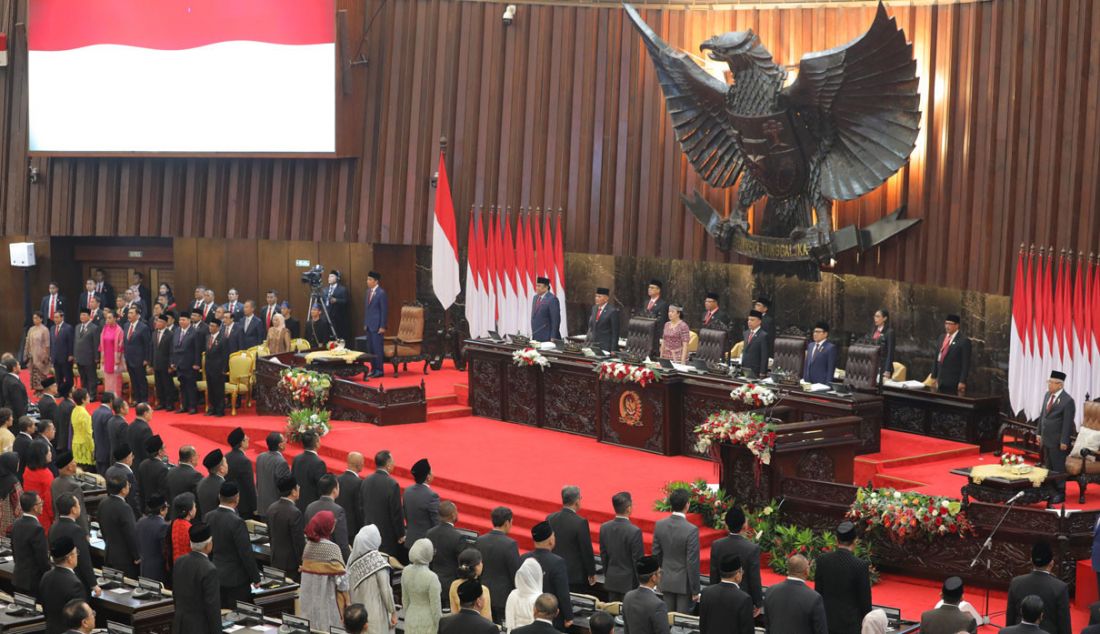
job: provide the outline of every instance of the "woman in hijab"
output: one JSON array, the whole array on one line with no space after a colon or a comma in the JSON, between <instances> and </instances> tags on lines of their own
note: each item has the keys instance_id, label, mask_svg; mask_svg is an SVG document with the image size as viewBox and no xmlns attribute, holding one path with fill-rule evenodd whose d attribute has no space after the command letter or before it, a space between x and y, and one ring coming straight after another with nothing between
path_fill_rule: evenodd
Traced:
<instances>
[{"instance_id":1,"label":"woman in hijab","mask_svg":"<svg viewBox=\"0 0 1100 634\"><path fill-rule=\"evenodd\" d=\"M0 536L9 536L12 525L16 519L22 515L19 499L23 492L18 476L19 458L15 452L7 452L0 455Z\"/></svg>"},{"instance_id":2,"label":"woman in hijab","mask_svg":"<svg viewBox=\"0 0 1100 634\"><path fill-rule=\"evenodd\" d=\"M397 612L394 602L390 580L390 565L387 556L380 552L381 538L378 528L374 524L362 527L355 537L351 554L348 561L348 583L351 603L364 604L368 614L367 634L393 634L397 622Z\"/></svg>"},{"instance_id":3,"label":"woman in hijab","mask_svg":"<svg viewBox=\"0 0 1100 634\"><path fill-rule=\"evenodd\" d=\"M534 622L534 602L542 592L542 582L543 574L541 566L534 558L525 559L515 576L515 588L507 597L505 622L506 628L510 631L514 629Z\"/></svg>"},{"instance_id":4,"label":"woman in hijab","mask_svg":"<svg viewBox=\"0 0 1100 634\"><path fill-rule=\"evenodd\" d=\"M343 609L348 605L347 594L348 586L346 572L340 548L330 539L336 524L335 515L330 511L319 511L310 521L304 530L307 540L304 550L301 570L300 615L310 621L311 629L326 632L333 626L342 626Z\"/></svg>"},{"instance_id":5,"label":"woman in hijab","mask_svg":"<svg viewBox=\"0 0 1100 634\"><path fill-rule=\"evenodd\" d=\"M441 585L437 576L429 567L434 555L434 545L426 538L421 538L414 543L409 553L410 565L404 569L402 576L402 597L405 609L404 633L409 634L437 634L441 613Z\"/></svg>"},{"instance_id":6,"label":"woman in hijab","mask_svg":"<svg viewBox=\"0 0 1100 634\"><path fill-rule=\"evenodd\" d=\"M885 634L888 626L888 619L883 609L874 609L865 616L862 622L861 634Z\"/></svg>"},{"instance_id":7,"label":"woman in hijab","mask_svg":"<svg viewBox=\"0 0 1100 634\"><path fill-rule=\"evenodd\" d=\"M289 331L285 326L285 320L281 314L276 313L272 318L271 327L267 332L267 339L266 341L269 352L273 355L291 351L291 336Z\"/></svg>"}]
</instances>

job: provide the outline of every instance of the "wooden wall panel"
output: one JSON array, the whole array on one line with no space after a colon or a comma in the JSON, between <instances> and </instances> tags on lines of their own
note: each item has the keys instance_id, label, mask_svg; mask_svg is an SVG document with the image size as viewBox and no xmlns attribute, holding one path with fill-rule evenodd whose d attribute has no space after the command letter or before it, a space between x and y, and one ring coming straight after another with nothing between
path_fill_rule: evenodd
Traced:
<instances>
[{"instance_id":1,"label":"wooden wall panel","mask_svg":"<svg viewBox=\"0 0 1100 634\"><path fill-rule=\"evenodd\" d=\"M734 196L705 187L684 160L673 137L663 99L640 40L618 6L521 5L512 27L502 25L500 3L405 0L398 2L337 0L348 11L355 52L365 16L381 10L361 50L370 63L352 68L354 115L346 129L362 152L343 159L27 158L25 0L0 4L0 31L12 34L10 64L0 71L0 228L6 235L157 236L192 239L271 240L280 254L318 259L317 244L331 242L418 245L431 243L431 175L436 169L439 136L449 138L448 165L462 235L470 207L565 209L566 251L744 262L718 252L680 203L680 194L699 188L716 207L730 209ZM987 2L889 8L915 45L922 96L922 132L908 166L865 198L836 205L836 225L869 224L902 204L925 223L870 253L842 255L836 271L991 292L1008 293L1016 245L1029 241L1090 252L1100 240L1100 39L1100 8L1079 0L1000 0ZM702 40L717 32L752 27L782 64L795 64L804 53L838 45L862 34L873 18L874 8L823 6L748 10L644 9L643 16L671 43L694 53ZM257 282L285 288L293 281L259 267ZM28 164L40 169L39 183L27 182Z\"/></svg>"}]
</instances>

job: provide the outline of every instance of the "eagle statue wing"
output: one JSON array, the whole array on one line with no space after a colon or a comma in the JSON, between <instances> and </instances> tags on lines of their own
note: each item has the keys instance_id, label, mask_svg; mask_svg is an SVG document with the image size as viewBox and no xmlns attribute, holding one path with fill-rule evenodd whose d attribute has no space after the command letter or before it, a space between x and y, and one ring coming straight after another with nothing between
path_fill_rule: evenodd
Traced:
<instances>
[{"instance_id":1,"label":"eagle statue wing","mask_svg":"<svg viewBox=\"0 0 1100 634\"><path fill-rule=\"evenodd\" d=\"M699 175L710 185L723 188L733 186L742 170L743 159L726 112L725 101L729 86L708 74L684 52L673 48L656 34L630 5L624 5L627 14L641 35L648 49L664 94L677 139L686 155Z\"/></svg>"},{"instance_id":2,"label":"eagle statue wing","mask_svg":"<svg viewBox=\"0 0 1100 634\"><path fill-rule=\"evenodd\" d=\"M820 192L831 200L850 200L872 191L904 165L915 146L920 120L918 81L911 45L880 2L875 20L866 33L848 44L825 51L807 54L800 60L797 80L783 91L787 101L819 135L819 147L825 152L820 171Z\"/></svg>"}]
</instances>

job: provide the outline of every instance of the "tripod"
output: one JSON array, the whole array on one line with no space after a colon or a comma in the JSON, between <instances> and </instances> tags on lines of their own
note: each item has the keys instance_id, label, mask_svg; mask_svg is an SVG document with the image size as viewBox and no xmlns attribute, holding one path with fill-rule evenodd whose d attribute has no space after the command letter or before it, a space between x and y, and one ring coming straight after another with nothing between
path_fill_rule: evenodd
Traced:
<instances>
[{"instance_id":1,"label":"tripod","mask_svg":"<svg viewBox=\"0 0 1100 634\"><path fill-rule=\"evenodd\" d=\"M1015 502L1025 494L1021 491L1005 502L1006 508L1000 519L991 532L970 564L968 568L972 569L976 566L979 560L986 551L991 548L993 538L1011 511ZM992 624L990 617L1000 613L990 613L990 586L987 584L985 589L984 606L982 613L982 621L979 625L987 625ZM991 565L990 557L987 555L985 559L985 565L988 578Z\"/></svg>"},{"instance_id":2,"label":"tripod","mask_svg":"<svg viewBox=\"0 0 1100 634\"><path fill-rule=\"evenodd\" d=\"M315 303L321 307L323 316L328 323L329 327L333 334L334 339L337 338L335 327L327 309L327 304L322 294L322 286L310 284L310 295L307 304L311 309Z\"/></svg>"}]
</instances>

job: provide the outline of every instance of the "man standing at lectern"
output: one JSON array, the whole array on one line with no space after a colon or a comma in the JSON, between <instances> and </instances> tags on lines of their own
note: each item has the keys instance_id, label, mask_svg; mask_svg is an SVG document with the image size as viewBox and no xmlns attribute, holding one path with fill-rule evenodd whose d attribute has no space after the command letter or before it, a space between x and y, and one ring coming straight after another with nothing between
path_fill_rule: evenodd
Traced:
<instances>
[{"instance_id":1,"label":"man standing at lectern","mask_svg":"<svg viewBox=\"0 0 1100 634\"><path fill-rule=\"evenodd\" d=\"M560 306L559 301L549 289L550 282L549 278L539 276L536 280L536 294L532 301L531 324L532 340L543 342L560 338Z\"/></svg>"},{"instance_id":2,"label":"man standing at lectern","mask_svg":"<svg viewBox=\"0 0 1100 634\"><path fill-rule=\"evenodd\" d=\"M618 350L619 331L620 326L618 309L613 306L609 305L609 288L600 287L595 290L595 304L591 313L588 326L587 341L590 345L595 345L608 352L614 352Z\"/></svg>"},{"instance_id":3,"label":"man standing at lectern","mask_svg":"<svg viewBox=\"0 0 1100 634\"><path fill-rule=\"evenodd\" d=\"M948 314L945 320L945 334L939 343L933 365L931 374L933 385L940 393L959 394L965 394L967 377L969 369L971 352L971 343L969 338L959 332L959 326L961 319L957 314Z\"/></svg>"},{"instance_id":4,"label":"man standing at lectern","mask_svg":"<svg viewBox=\"0 0 1100 634\"><path fill-rule=\"evenodd\" d=\"M1064 392L1065 373L1058 371L1052 371L1047 383L1048 393L1044 399L1038 426L1041 442L1042 461L1045 467L1053 471L1064 472L1066 459L1070 448L1070 435L1075 429L1075 403L1071 396ZM1065 483L1062 479L1058 484L1058 494L1050 503L1057 504L1064 500Z\"/></svg>"}]
</instances>

